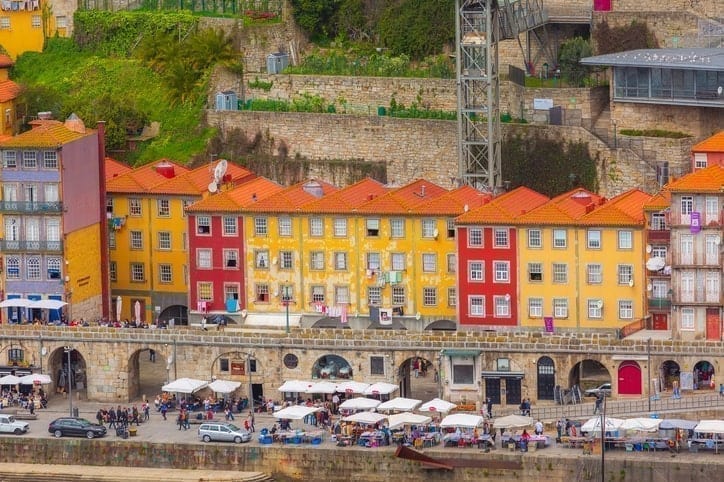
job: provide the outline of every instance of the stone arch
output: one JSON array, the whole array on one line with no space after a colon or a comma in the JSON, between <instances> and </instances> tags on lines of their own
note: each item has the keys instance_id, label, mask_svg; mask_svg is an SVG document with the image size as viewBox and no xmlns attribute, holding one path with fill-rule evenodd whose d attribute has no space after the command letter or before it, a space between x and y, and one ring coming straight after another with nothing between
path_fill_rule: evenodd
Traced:
<instances>
[{"instance_id":1,"label":"stone arch","mask_svg":"<svg viewBox=\"0 0 724 482\"><path fill-rule=\"evenodd\" d=\"M80 351L72 347L58 347L50 353L48 360L48 374L51 376L52 384L49 390L53 390L57 393L68 393L71 389L74 393L73 397L87 398L87 366L86 361ZM70 380L70 389L67 387ZM70 378L68 371L70 368Z\"/></svg>"},{"instance_id":2,"label":"stone arch","mask_svg":"<svg viewBox=\"0 0 724 482\"><path fill-rule=\"evenodd\" d=\"M172 305L167 307L160 313L158 317L159 321L163 322L167 326L171 325L169 322L173 317L174 321L174 326L188 326L188 308L183 305Z\"/></svg>"},{"instance_id":3,"label":"stone arch","mask_svg":"<svg viewBox=\"0 0 724 482\"><path fill-rule=\"evenodd\" d=\"M711 389L715 388L714 378L715 372L714 365L710 362L706 360L701 360L694 365L692 375L693 373L693 379L694 389Z\"/></svg>"},{"instance_id":4,"label":"stone arch","mask_svg":"<svg viewBox=\"0 0 724 482\"><path fill-rule=\"evenodd\" d=\"M555 362L551 357L543 356L536 361L537 400L554 400L555 386Z\"/></svg>"},{"instance_id":5,"label":"stone arch","mask_svg":"<svg viewBox=\"0 0 724 482\"><path fill-rule=\"evenodd\" d=\"M400 388L400 396L408 398L419 399L424 401L429 400L438 396L439 390L437 371L437 367L433 361L423 356L413 356L405 359L399 366L397 373L398 380ZM417 370L417 376L414 374Z\"/></svg>"},{"instance_id":6,"label":"stone arch","mask_svg":"<svg viewBox=\"0 0 724 482\"><path fill-rule=\"evenodd\" d=\"M583 359L571 368L568 379L569 383L569 388L576 386L580 387L582 393L587 389L594 388L603 383L612 383L612 377L609 371L601 361L593 359Z\"/></svg>"},{"instance_id":7,"label":"stone arch","mask_svg":"<svg viewBox=\"0 0 724 482\"><path fill-rule=\"evenodd\" d=\"M674 382L680 383L680 366L675 360L666 360L661 365L659 369L659 378L660 380L659 385L662 390L672 390Z\"/></svg>"},{"instance_id":8,"label":"stone arch","mask_svg":"<svg viewBox=\"0 0 724 482\"><path fill-rule=\"evenodd\" d=\"M353 368L345 358L335 354L327 354L318 358L313 365L312 368L311 379L349 379L353 378Z\"/></svg>"},{"instance_id":9,"label":"stone arch","mask_svg":"<svg viewBox=\"0 0 724 482\"><path fill-rule=\"evenodd\" d=\"M617 386L619 395L642 395L642 381L641 366L635 361L629 360L621 363L618 368L617 373L618 382Z\"/></svg>"},{"instance_id":10,"label":"stone arch","mask_svg":"<svg viewBox=\"0 0 724 482\"><path fill-rule=\"evenodd\" d=\"M432 322L425 326L424 330L439 331L454 331L457 329L457 325L454 321L445 319L439 319L441 320L436 320Z\"/></svg>"},{"instance_id":11,"label":"stone arch","mask_svg":"<svg viewBox=\"0 0 724 482\"><path fill-rule=\"evenodd\" d=\"M175 375L170 371L174 363L173 356L165 344L162 351L159 346L148 346L138 349L131 353L128 359L127 374L128 401L145 398L152 401L156 394L160 393L162 386L173 379Z\"/></svg>"}]
</instances>

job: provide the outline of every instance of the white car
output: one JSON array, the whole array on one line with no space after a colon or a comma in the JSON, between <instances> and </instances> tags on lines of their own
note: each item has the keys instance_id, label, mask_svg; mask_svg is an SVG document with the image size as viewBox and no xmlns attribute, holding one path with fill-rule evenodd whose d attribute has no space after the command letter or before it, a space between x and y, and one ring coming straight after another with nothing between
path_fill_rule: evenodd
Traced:
<instances>
[{"instance_id":1,"label":"white car","mask_svg":"<svg viewBox=\"0 0 724 482\"><path fill-rule=\"evenodd\" d=\"M584 392L586 397L596 397L600 394L603 394L605 396L610 397L612 393L611 383L604 383L595 388L589 389Z\"/></svg>"},{"instance_id":2,"label":"white car","mask_svg":"<svg viewBox=\"0 0 724 482\"><path fill-rule=\"evenodd\" d=\"M26 433L31 429L28 422L21 421L17 421L13 415L4 414L0 414L0 433L10 433L18 435Z\"/></svg>"}]
</instances>

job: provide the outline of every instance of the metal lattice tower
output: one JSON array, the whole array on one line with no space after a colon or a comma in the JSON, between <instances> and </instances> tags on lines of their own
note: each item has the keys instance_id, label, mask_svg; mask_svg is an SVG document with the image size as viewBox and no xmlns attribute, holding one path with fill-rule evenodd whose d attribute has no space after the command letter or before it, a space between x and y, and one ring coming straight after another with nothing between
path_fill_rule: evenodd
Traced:
<instances>
[{"instance_id":1,"label":"metal lattice tower","mask_svg":"<svg viewBox=\"0 0 724 482\"><path fill-rule=\"evenodd\" d=\"M540 0L456 0L456 62L458 116L458 177L460 182L493 193L502 188L500 108L500 91L498 45L500 40L517 38L520 32L532 29L545 23Z\"/></svg>"}]
</instances>

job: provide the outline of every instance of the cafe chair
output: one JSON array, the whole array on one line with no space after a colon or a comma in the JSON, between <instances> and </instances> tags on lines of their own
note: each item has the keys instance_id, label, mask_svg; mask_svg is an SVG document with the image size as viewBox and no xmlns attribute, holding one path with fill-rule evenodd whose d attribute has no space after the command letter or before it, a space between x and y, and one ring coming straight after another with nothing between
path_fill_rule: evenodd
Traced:
<instances>
[{"instance_id":1,"label":"cafe chair","mask_svg":"<svg viewBox=\"0 0 724 482\"><path fill-rule=\"evenodd\" d=\"M625 443L625 448L626 452L633 452L634 448L634 445L629 443L627 443L626 445Z\"/></svg>"}]
</instances>

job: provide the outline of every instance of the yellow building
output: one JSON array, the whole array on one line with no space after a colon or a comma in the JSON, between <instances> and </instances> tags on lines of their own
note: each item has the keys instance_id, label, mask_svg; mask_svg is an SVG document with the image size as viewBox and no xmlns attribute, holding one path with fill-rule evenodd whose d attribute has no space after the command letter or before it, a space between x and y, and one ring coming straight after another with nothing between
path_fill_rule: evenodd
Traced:
<instances>
[{"instance_id":1,"label":"yellow building","mask_svg":"<svg viewBox=\"0 0 724 482\"><path fill-rule=\"evenodd\" d=\"M9 79L9 75L8 70L15 64L8 56L0 54L0 136L12 136L15 132L15 128L17 115L15 102L21 91L20 86L16 83Z\"/></svg>"},{"instance_id":2,"label":"yellow building","mask_svg":"<svg viewBox=\"0 0 724 482\"><path fill-rule=\"evenodd\" d=\"M68 21L72 23L72 16L69 20L66 16L54 16L52 3L48 0L3 0L0 4L0 44L14 60L19 55L27 51L39 52L43 50L45 38L55 35L56 29L59 35L64 36Z\"/></svg>"}]
</instances>

